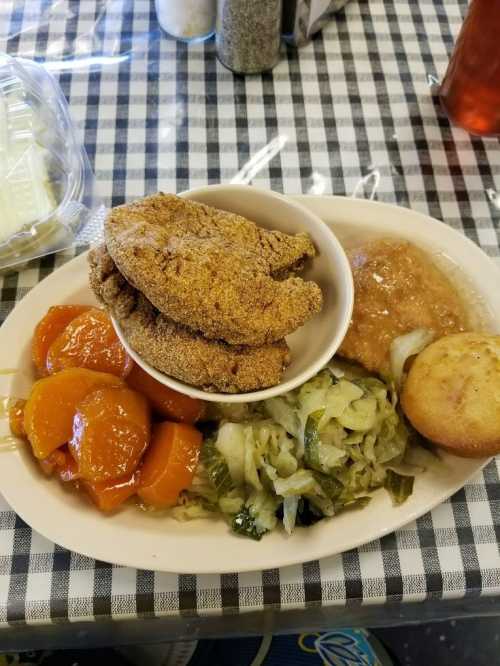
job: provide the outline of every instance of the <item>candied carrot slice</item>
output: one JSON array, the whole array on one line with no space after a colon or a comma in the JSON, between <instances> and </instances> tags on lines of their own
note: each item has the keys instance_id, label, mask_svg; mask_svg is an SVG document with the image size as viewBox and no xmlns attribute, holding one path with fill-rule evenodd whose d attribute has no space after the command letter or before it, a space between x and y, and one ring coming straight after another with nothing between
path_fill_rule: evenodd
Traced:
<instances>
[{"instance_id":1,"label":"candied carrot slice","mask_svg":"<svg viewBox=\"0 0 500 666\"><path fill-rule=\"evenodd\" d=\"M58 305L50 307L46 315L40 320L35 329L32 341L32 359L40 376L44 376L48 374L46 362L49 348L56 339L64 330L69 323L78 316L91 309L91 306L83 305Z\"/></svg>"},{"instance_id":2,"label":"candied carrot slice","mask_svg":"<svg viewBox=\"0 0 500 666\"><path fill-rule=\"evenodd\" d=\"M190 486L198 463L202 440L202 434L191 425L187 424L168 422L164 422L155 426L150 446L146 452L140 472L140 478L138 492L139 497L147 504L157 508L162 508L175 505L180 493Z\"/></svg>"},{"instance_id":3,"label":"candied carrot slice","mask_svg":"<svg viewBox=\"0 0 500 666\"><path fill-rule=\"evenodd\" d=\"M137 475L134 474L121 480L106 482L94 482L82 481L81 486L87 493L98 509L106 513L112 512L121 506L124 502L135 494L137 489Z\"/></svg>"},{"instance_id":4,"label":"candied carrot slice","mask_svg":"<svg viewBox=\"0 0 500 666\"><path fill-rule=\"evenodd\" d=\"M68 367L80 367L102 372L107 372L122 377L127 377L134 363L117 336L109 316L106 312L97 308L91 308L72 320L50 346L47 355L47 368L50 374L54 373Z\"/></svg>"},{"instance_id":5,"label":"candied carrot slice","mask_svg":"<svg viewBox=\"0 0 500 666\"><path fill-rule=\"evenodd\" d=\"M54 451L46 458L38 462L46 475L51 476L55 473L59 476L60 480L66 483L77 480L80 477L77 464L66 446L64 446Z\"/></svg>"},{"instance_id":6,"label":"candied carrot slice","mask_svg":"<svg viewBox=\"0 0 500 666\"><path fill-rule=\"evenodd\" d=\"M140 394L126 387L103 387L89 394L79 403L73 424L73 436L69 443L70 450L78 464L79 471L82 478L91 482L109 481L124 477L134 472L150 441L150 415L147 400Z\"/></svg>"},{"instance_id":7,"label":"candied carrot slice","mask_svg":"<svg viewBox=\"0 0 500 666\"><path fill-rule=\"evenodd\" d=\"M68 442L73 432L73 421L78 405L87 394L102 386L123 386L123 381L114 375L103 373L81 368L69 368L54 375L43 378L34 383L24 409L24 428L36 458L41 459L47 458L53 451Z\"/></svg>"},{"instance_id":8,"label":"candied carrot slice","mask_svg":"<svg viewBox=\"0 0 500 666\"><path fill-rule=\"evenodd\" d=\"M162 384L147 373L135 363L132 369L126 380L129 386L135 390L143 394L149 401L154 410L163 417L176 421L187 423L194 423L201 418L205 410L205 402L188 396L178 392Z\"/></svg>"}]
</instances>

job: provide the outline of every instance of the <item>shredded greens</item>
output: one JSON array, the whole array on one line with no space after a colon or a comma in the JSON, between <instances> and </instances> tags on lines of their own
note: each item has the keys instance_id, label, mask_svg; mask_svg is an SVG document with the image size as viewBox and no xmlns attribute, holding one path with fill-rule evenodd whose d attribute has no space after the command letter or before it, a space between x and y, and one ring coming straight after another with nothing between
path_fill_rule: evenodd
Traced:
<instances>
[{"instance_id":1,"label":"shredded greens","mask_svg":"<svg viewBox=\"0 0 500 666\"><path fill-rule=\"evenodd\" d=\"M393 502L396 506L401 504L411 495L413 491L414 477L399 474L388 468L384 485L390 494Z\"/></svg>"},{"instance_id":2,"label":"shredded greens","mask_svg":"<svg viewBox=\"0 0 500 666\"><path fill-rule=\"evenodd\" d=\"M397 398L393 385L359 371L345 363L337 364L334 360L329 367L295 391L262 402L243 405L216 405L211 416L217 426L204 441L201 460L193 485L185 495L183 506L176 508L182 518L198 517L195 507L198 503L201 513L223 513L235 533L259 540L281 522L289 535L297 525L307 525L345 510L365 507L370 499L370 493L377 488L386 488L395 504L400 504L412 493L414 477L397 470L418 469L405 461L409 446L409 433L397 410Z\"/></svg>"}]
</instances>

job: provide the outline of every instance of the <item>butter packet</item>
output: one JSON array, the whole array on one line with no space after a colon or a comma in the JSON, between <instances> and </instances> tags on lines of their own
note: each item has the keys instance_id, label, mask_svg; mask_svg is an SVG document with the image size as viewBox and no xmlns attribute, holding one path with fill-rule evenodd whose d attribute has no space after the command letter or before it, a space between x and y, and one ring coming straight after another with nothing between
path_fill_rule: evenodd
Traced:
<instances>
[{"instance_id":1,"label":"butter packet","mask_svg":"<svg viewBox=\"0 0 500 666\"><path fill-rule=\"evenodd\" d=\"M303 46L333 18L334 14L345 6L349 0L284 0L283 7L283 35L286 42L297 47Z\"/></svg>"}]
</instances>

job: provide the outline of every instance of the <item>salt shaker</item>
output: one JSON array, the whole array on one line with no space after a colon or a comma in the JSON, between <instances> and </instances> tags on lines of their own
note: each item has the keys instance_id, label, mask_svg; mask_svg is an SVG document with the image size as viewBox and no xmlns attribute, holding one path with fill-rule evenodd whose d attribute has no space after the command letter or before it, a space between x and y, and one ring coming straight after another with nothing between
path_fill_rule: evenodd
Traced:
<instances>
[{"instance_id":1,"label":"salt shaker","mask_svg":"<svg viewBox=\"0 0 500 666\"><path fill-rule=\"evenodd\" d=\"M281 38L282 0L217 0L216 35L217 56L224 66L238 74L257 74L271 69L279 62Z\"/></svg>"},{"instance_id":2,"label":"salt shaker","mask_svg":"<svg viewBox=\"0 0 500 666\"><path fill-rule=\"evenodd\" d=\"M181 41L189 42L202 41L213 35L215 26L216 0L155 0L155 4L158 20L163 30L171 36Z\"/></svg>"}]
</instances>

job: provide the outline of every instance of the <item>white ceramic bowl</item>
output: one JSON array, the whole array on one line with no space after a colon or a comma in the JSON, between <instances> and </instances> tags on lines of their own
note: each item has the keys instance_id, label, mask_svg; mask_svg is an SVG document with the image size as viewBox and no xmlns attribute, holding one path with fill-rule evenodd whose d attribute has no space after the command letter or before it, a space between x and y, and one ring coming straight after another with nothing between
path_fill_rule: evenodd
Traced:
<instances>
[{"instance_id":1,"label":"white ceramic bowl","mask_svg":"<svg viewBox=\"0 0 500 666\"><path fill-rule=\"evenodd\" d=\"M323 310L287 338L291 353L291 362L278 385L258 391L234 394L207 392L173 378L155 369L141 358L129 345L116 321L114 325L122 342L136 363L161 383L189 396L211 401L235 402L249 402L263 400L289 391L304 383L318 372L334 355L346 333L352 314L354 291L351 271L345 252L334 234L322 220L297 202L276 193L247 186L235 185L214 185L184 192L179 196L245 216L264 228L277 230L291 234L308 232L319 254L301 274L304 278L318 283L323 293L324 301Z\"/></svg>"}]
</instances>

